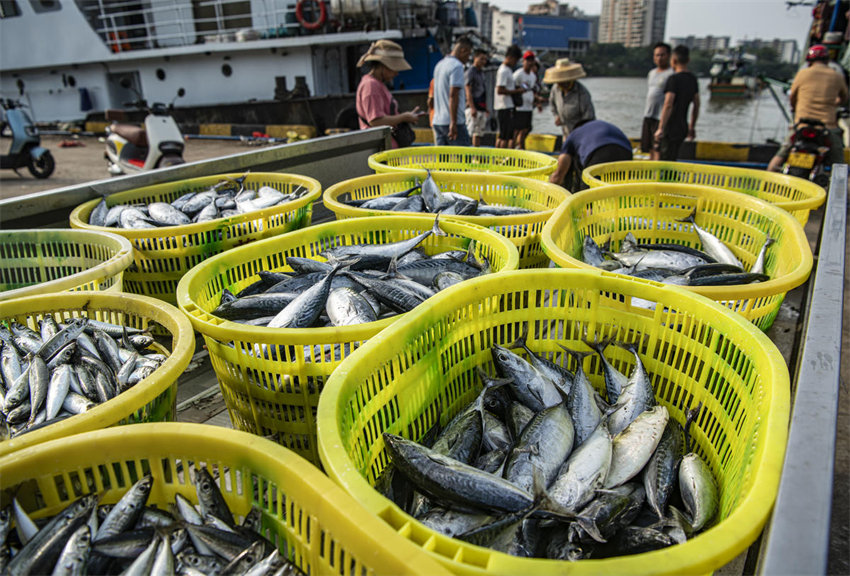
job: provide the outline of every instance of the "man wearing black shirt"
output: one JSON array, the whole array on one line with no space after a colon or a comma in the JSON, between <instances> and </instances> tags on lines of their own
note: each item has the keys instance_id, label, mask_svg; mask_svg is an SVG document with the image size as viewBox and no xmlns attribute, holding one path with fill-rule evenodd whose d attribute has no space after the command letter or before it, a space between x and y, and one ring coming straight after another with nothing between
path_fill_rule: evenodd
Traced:
<instances>
[{"instance_id":1,"label":"man wearing black shirt","mask_svg":"<svg viewBox=\"0 0 850 576\"><path fill-rule=\"evenodd\" d=\"M699 89L696 77L686 68L689 61L689 50L686 46L680 45L673 50L671 63L675 73L667 80L664 91L665 97L658 128L655 134L655 138L660 141L660 160L673 161L677 159L680 147L686 138L695 139L695 126L698 117L700 105ZM693 101L690 124L687 121L687 111Z\"/></svg>"}]
</instances>

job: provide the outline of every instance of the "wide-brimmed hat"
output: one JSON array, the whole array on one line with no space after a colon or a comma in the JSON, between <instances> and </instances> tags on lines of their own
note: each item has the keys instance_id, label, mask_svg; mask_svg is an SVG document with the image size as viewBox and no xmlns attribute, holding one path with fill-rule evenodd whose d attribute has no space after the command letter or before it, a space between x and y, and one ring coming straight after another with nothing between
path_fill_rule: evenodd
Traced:
<instances>
[{"instance_id":1,"label":"wide-brimmed hat","mask_svg":"<svg viewBox=\"0 0 850 576\"><path fill-rule=\"evenodd\" d=\"M572 62L567 58L557 60L555 66L548 68L545 72L543 82L550 84L555 84L585 77L586 74L581 64Z\"/></svg>"},{"instance_id":2,"label":"wide-brimmed hat","mask_svg":"<svg viewBox=\"0 0 850 576\"><path fill-rule=\"evenodd\" d=\"M397 72L409 70L413 67L405 60L402 47L396 43L389 40L379 40L372 43L368 50L360 59L357 64L358 68L362 66L367 62L372 61L377 61L383 64L388 68Z\"/></svg>"}]
</instances>

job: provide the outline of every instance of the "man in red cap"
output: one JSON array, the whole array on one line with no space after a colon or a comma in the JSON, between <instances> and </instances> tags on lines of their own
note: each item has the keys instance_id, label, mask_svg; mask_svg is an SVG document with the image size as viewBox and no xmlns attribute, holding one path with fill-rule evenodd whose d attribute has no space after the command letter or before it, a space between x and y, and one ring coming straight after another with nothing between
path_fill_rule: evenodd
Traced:
<instances>
[{"instance_id":1,"label":"man in red cap","mask_svg":"<svg viewBox=\"0 0 850 576\"><path fill-rule=\"evenodd\" d=\"M533 70L535 55L533 51L527 49L523 55L523 66L514 72L514 79L516 87L526 90L521 94L521 101L517 103L514 113L514 144L517 149L524 149L526 138L531 129L533 108L534 109L537 84L537 77Z\"/></svg>"}]
</instances>

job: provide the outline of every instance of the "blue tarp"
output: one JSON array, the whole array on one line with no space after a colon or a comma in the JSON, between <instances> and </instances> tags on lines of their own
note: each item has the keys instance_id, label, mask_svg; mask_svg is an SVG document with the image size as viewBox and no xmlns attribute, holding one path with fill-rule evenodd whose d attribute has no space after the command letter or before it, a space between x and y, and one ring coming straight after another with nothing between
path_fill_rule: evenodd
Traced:
<instances>
[{"instance_id":1,"label":"blue tarp","mask_svg":"<svg viewBox=\"0 0 850 576\"><path fill-rule=\"evenodd\" d=\"M569 49L570 40L579 40L590 41L591 25L588 21L574 19L545 16L537 16L523 15L522 20L522 47L539 50L547 49L556 51Z\"/></svg>"}]
</instances>

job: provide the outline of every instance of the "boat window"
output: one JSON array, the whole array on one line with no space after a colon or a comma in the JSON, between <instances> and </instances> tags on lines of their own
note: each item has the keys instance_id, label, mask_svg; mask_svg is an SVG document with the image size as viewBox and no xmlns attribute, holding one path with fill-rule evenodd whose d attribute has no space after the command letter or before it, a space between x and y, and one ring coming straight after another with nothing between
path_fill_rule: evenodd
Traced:
<instances>
[{"instance_id":1,"label":"boat window","mask_svg":"<svg viewBox=\"0 0 850 576\"><path fill-rule=\"evenodd\" d=\"M21 16L20 8L15 0L0 0L0 18L5 18L17 16Z\"/></svg>"},{"instance_id":2,"label":"boat window","mask_svg":"<svg viewBox=\"0 0 850 576\"><path fill-rule=\"evenodd\" d=\"M61 9L61 3L56 0L30 0L30 3L35 13L41 13L57 11Z\"/></svg>"}]
</instances>

